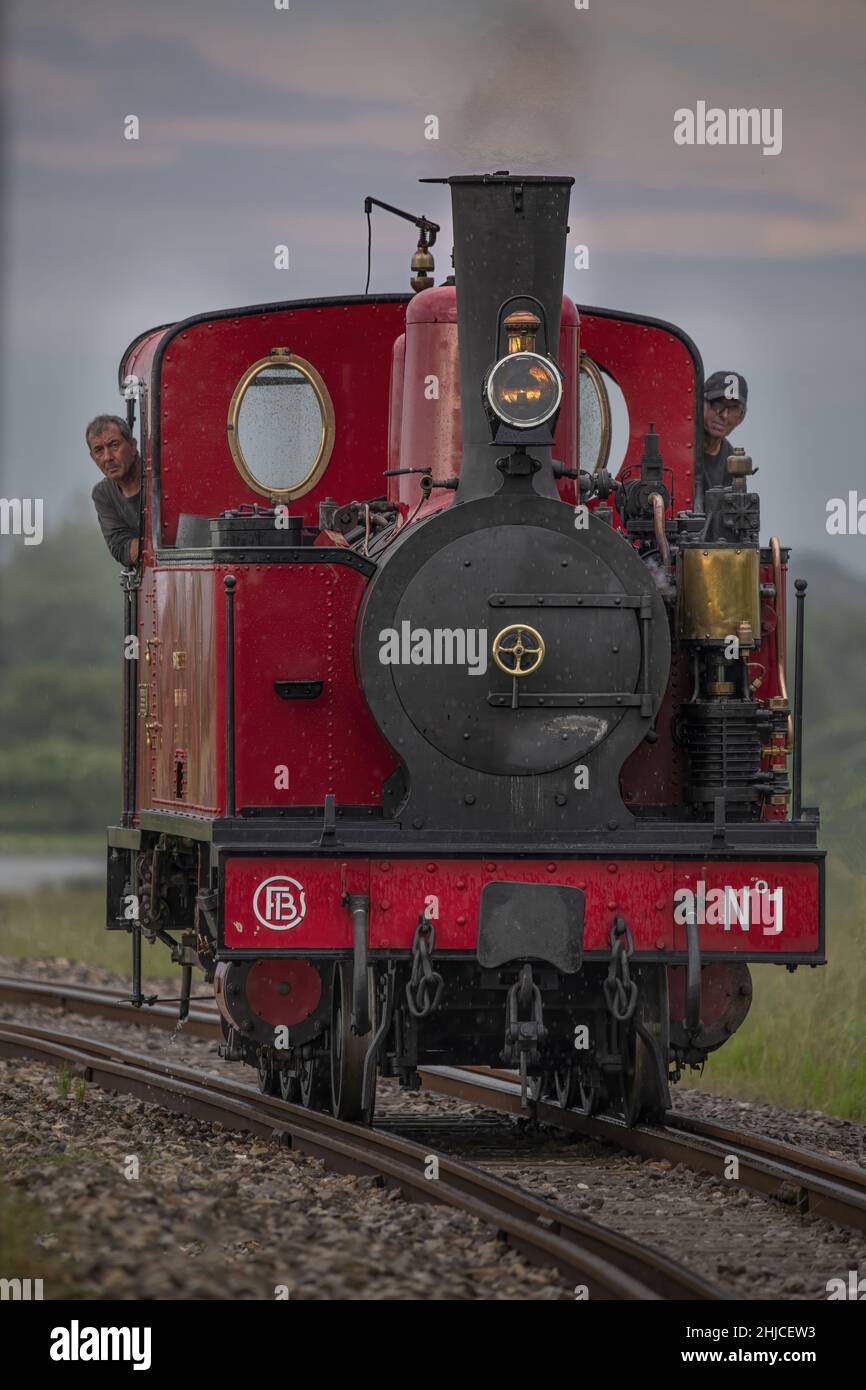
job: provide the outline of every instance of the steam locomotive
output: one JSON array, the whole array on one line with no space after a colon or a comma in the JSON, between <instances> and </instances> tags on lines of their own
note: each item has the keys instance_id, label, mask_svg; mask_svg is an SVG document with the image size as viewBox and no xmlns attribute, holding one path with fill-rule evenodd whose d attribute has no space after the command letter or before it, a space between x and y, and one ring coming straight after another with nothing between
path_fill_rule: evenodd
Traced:
<instances>
[{"instance_id":1,"label":"steam locomotive","mask_svg":"<svg viewBox=\"0 0 866 1390\"><path fill-rule=\"evenodd\" d=\"M824 866L815 811L801 806L803 584L799 584L795 700L786 686L786 548L762 544L751 458L735 449L724 487L702 487L702 362L689 337L667 322L576 305L562 294L571 178L499 174L450 177L455 275L433 284L434 224L420 217L411 293L315 299L205 314L143 334L124 353L119 376L144 459L141 563L124 574L126 629L122 817L108 832L108 928L131 933L134 1003L143 1005L141 940L164 942L183 969L183 1016L195 966L212 981L223 1023L225 1057L254 1065L263 1091L369 1122L379 1074L416 1087L422 1066L504 1064L520 1074L525 1096L621 1113L629 1124L663 1115L683 1068L700 1065L742 1025L751 1001L750 963L817 964L824 962ZM616 410L629 418L623 458L610 461Z\"/></svg>"}]
</instances>

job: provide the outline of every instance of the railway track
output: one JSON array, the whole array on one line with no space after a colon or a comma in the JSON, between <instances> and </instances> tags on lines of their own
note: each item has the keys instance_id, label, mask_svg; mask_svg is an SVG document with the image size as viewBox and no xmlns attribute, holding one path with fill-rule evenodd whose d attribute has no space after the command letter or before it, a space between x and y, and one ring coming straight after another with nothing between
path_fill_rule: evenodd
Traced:
<instances>
[{"instance_id":1,"label":"railway track","mask_svg":"<svg viewBox=\"0 0 866 1390\"><path fill-rule=\"evenodd\" d=\"M662 1159L717 1177L732 1178L751 1190L800 1212L866 1233L866 1173L844 1162L757 1134L670 1111L665 1124L629 1127L613 1116L591 1116L541 1101L524 1109L513 1071L427 1067L421 1069L424 1087L488 1109L534 1117L541 1122L657 1160ZM103 1016L128 1022L145 1022L167 1029L177 1028L177 1011L164 1002L139 1011L111 991L19 977L1 977L0 1002L47 1005L78 1014ZM194 1001L183 1030L213 1039L221 1035L216 1006L206 1001Z\"/></svg>"},{"instance_id":2,"label":"railway track","mask_svg":"<svg viewBox=\"0 0 866 1390\"><path fill-rule=\"evenodd\" d=\"M384 1186L397 1187L410 1200L442 1202L492 1226L509 1244L535 1262L553 1266L594 1299L635 1300L713 1300L734 1297L651 1248L569 1212L482 1169L381 1130L358 1126L266 1096L249 1086L73 1034L45 1028L6 1024L0 1026L0 1056L24 1057L70 1068L98 1088L128 1094L199 1120L279 1140L296 1151L317 1157L335 1171L372 1176Z\"/></svg>"},{"instance_id":3,"label":"railway track","mask_svg":"<svg viewBox=\"0 0 866 1390\"><path fill-rule=\"evenodd\" d=\"M668 1111L666 1124L629 1127L614 1116L593 1116L540 1101L529 1108L536 1119L576 1134L614 1144L646 1158L664 1159L716 1177L733 1179L756 1192L811 1215L866 1233L866 1172L827 1156L754 1133ZM433 1090L488 1108L528 1114L521 1104L520 1087L512 1072L439 1067L422 1069L424 1084Z\"/></svg>"}]
</instances>

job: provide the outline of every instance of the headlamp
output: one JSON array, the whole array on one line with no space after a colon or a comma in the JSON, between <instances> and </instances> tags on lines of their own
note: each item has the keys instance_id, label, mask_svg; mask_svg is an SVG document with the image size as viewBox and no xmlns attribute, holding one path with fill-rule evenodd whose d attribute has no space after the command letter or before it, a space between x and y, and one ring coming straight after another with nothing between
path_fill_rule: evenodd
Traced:
<instances>
[{"instance_id":1,"label":"headlamp","mask_svg":"<svg viewBox=\"0 0 866 1390\"><path fill-rule=\"evenodd\" d=\"M560 407L563 391L562 377L558 369L550 359L532 351L519 351L508 354L493 365L488 374L484 388L485 400L489 410L504 424L517 429L531 429L543 424L555 416Z\"/></svg>"}]
</instances>

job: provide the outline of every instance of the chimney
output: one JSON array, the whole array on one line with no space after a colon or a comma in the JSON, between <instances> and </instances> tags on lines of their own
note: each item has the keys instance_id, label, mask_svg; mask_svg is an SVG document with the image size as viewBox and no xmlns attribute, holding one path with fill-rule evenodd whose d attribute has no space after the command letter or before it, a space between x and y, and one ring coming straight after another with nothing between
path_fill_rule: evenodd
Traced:
<instances>
[{"instance_id":1,"label":"chimney","mask_svg":"<svg viewBox=\"0 0 866 1390\"><path fill-rule=\"evenodd\" d=\"M502 481L494 462L507 448L495 449L481 393L483 378L498 354L496 343L497 315L504 301L514 295L531 295L540 301L546 311L548 344L545 348L542 329L538 334L537 349L558 359L569 197L574 180L570 177L540 176L522 177L499 173L488 175L454 176L447 181L451 186L460 368L463 454L456 504L496 493ZM543 464L533 478L533 486L540 495L558 496L550 465L551 449L531 447L529 453ZM507 312L530 306L516 301Z\"/></svg>"}]
</instances>

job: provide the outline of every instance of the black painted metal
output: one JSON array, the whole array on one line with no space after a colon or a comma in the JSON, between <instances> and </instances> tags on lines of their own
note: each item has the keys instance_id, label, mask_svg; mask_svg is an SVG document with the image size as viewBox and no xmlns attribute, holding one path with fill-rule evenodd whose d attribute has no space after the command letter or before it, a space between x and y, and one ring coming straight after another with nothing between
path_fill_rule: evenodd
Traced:
<instances>
[{"instance_id":1,"label":"black painted metal","mask_svg":"<svg viewBox=\"0 0 866 1390\"><path fill-rule=\"evenodd\" d=\"M138 659L127 658L124 651L123 717L123 807L121 819L123 827L130 827L133 822L136 798L136 759L138 675ZM125 638L132 636L137 639L137 586L132 575L125 571L123 581L125 596Z\"/></svg>"},{"instance_id":2,"label":"black painted metal","mask_svg":"<svg viewBox=\"0 0 866 1390\"><path fill-rule=\"evenodd\" d=\"M234 599L237 580L235 576L229 575L224 578L224 584L226 599L226 815L234 816L236 808L235 761L235 690L234 667L235 654L234 641Z\"/></svg>"},{"instance_id":3,"label":"black painted metal","mask_svg":"<svg viewBox=\"0 0 866 1390\"><path fill-rule=\"evenodd\" d=\"M482 398L482 383L496 351L497 315L504 301L513 296L531 296L542 304L549 338L555 353L559 342L569 197L573 178L523 178L504 175L457 176L448 180L452 194L454 249L461 386L463 456L456 500L459 504L494 493L499 487L489 421ZM534 491L551 498L558 496L548 448L535 448L532 455L543 464L533 482Z\"/></svg>"},{"instance_id":4,"label":"black painted metal","mask_svg":"<svg viewBox=\"0 0 866 1390\"><path fill-rule=\"evenodd\" d=\"M508 962L530 959L548 962L564 974L572 974L581 969L586 897L580 889L554 884L535 884L520 882L491 881L483 887L480 900L477 951L479 963L485 968L496 968Z\"/></svg>"},{"instance_id":5,"label":"black painted metal","mask_svg":"<svg viewBox=\"0 0 866 1390\"><path fill-rule=\"evenodd\" d=\"M165 548L159 551L156 558L160 566L168 568L174 565L186 568L192 563L198 563L203 568L211 568L216 564L291 564L344 565L366 575L374 573L377 567L373 561L346 547L318 547L310 546L295 550L283 550L278 547L245 550L204 547Z\"/></svg>"},{"instance_id":6,"label":"black painted metal","mask_svg":"<svg viewBox=\"0 0 866 1390\"><path fill-rule=\"evenodd\" d=\"M807 581L799 579L795 581L797 605L795 651L795 723L794 727L792 815L794 820L799 820L802 814L802 765L803 743L804 681L805 597Z\"/></svg>"},{"instance_id":7,"label":"black painted metal","mask_svg":"<svg viewBox=\"0 0 866 1390\"><path fill-rule=\"evenodd\" d=\"M619 795L619 772L626 757L639 744L660 704L669 673L670 641L665 609L651 576L625 538L591 515L587 529L576 530L570 506L535 495L528 478L506 477L498 495L463 503L405 531L390 547L364 596L358 624L357 656L362 685L372 713L408 771L408 795L396 812L405 827L468 830L472 825L500 835L531 820L539 834L600 829L623 832L633 819ZM410 629L475 631L488 659L488 669L472 676L468 665L382 664L382 632L401 632ZM492 665L491 646L498 629L521 621L538 627L549 648L539 672L523 679L514 709L511 679ZM612 595L612 606L554 604L548 609L536 600L570 591L577 596ZM507 590L515 596L532 593L534 606L498 613L490 598ZM590 699L593 692L609 692L611 700L594 708L571 706L570 697ZM574 768L579 762L589 769L589 789L576 789ZM562 705L523 703L532 696L563 696Z\"/></svg>"},{"instance_id":8,"label":"black painted metal","mask_svg":"<svg viewBox=\"0 0 866 1390\"><path fill-rule=\"evenodd\" d=\"M279 680L274 682L274 689L279 698L286 700L309 700L314 699L321 695L324 684L323 680Z\"/></svg>"},{"instance_id":9,"label":"black painted metal","mask_svg":"<svg viewBox=\"0 0 866 1390\"><path fill-rule=\"evenodd\" d=\"M348 894L346 901L346 905L353 918L353 984L352 1031L361 1037L370 1031L367 937L370 903L369 894Z\"/></svg>"}]
</instances>

